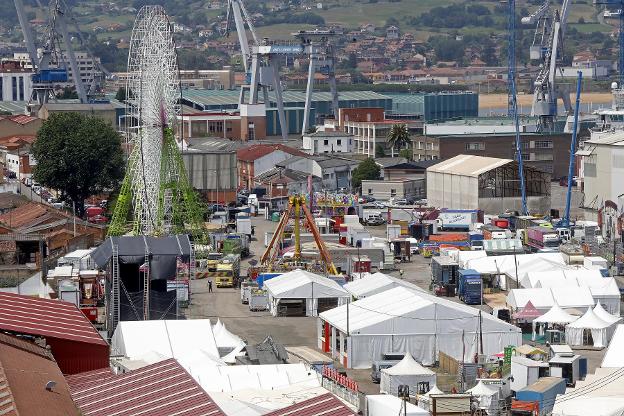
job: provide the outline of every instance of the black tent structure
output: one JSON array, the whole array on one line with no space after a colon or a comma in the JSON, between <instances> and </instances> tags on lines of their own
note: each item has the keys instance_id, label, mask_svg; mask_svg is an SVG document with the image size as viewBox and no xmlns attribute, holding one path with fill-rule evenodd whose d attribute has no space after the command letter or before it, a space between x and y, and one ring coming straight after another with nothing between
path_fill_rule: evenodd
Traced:
<instances>
[{"instance_id":1,"label":"black tent structure","mask_svg":"<svg viewBox=\"0 0 624 416\"><path fill-rule=\"evenodd\" d=\"M193 246L188 235L181 234L163 237L139 236L108 237L90 256L100 269L107 270L107 315L109 336L113 333L118 321L161 319L179 319L177 296L178 281L181 268L189 271L189 277L194 267L194 259Z\"/></svg>"}]
</instances>

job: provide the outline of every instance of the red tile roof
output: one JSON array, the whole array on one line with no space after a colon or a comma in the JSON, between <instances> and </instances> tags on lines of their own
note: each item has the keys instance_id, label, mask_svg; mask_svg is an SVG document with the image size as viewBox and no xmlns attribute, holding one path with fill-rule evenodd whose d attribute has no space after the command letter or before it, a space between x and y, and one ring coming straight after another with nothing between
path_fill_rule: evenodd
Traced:
<instances>
[{"instance_id":1,"label":"red tile roof","mask_svg":"<svg viewBox=\"0 0 624 416\"><path fill-rule=\"evenodd\" d=\"M174 415L179 416L220 416L225 414L211 398L175 359L169 359L125 374L115 375L108 371L96 371L67 377L73 398L85 416L94 415L102 416L125 415L166 416Z\"/></svg>"},{"instance_id":2,"label":"red tile roof","mask_svg":"<svg viewBox=\"0 0 624 416\"><path fill-rule=\"evenodd\" d=\"M69 387L53 357L48 350L32 343L4 334L0 334L0 415L16 415L77 416L81 413L71 398ZM51 381L56 382L55 386L49 391L44 388Z\"/></svg>"},{"instance_id":3,"label":"red tile roof","mask_svg":"<svg viewBox=\"0 0 624 416\"><path fill-rule=\"evenodd\" d=\"M106 346L108 345L80 310L72 303L55 300L41 299L9 293L0 292L0 330L45 337L75 341Z\"/></svg>"},{"instance_id":4,"label":"red tile roof","mask_svg":"<svg viewBox=\"0 0 624 416\"><path fill-rule=\"evenodd\" d=\"M26 115L16 115L12 116L6 117L12 121L23 125L38 120L38 119L39 118Z\"/></svg>"},{"instance_id":5,"label":"red tile roof","mask_svg":"<svg viewBox=\"0 0 624 416\"><path fill-rule=\"evenodd\" d=\"M308 155L298 150L291 147L286 146L282 144L257 144L244 148L237 150L237 156L238 160L246 161L250 162L262 157L273 152L273 151L280 150L286 153L288 153L294 156L308 156Z\"/></svg>"},{"instance_id":6,"label":"red tile roof","mask_svg":"<svg viewBox=\"0 0 624 416\"><path fill-rule=\"evenodd\" d=\"M322 416L330 415L333 416L349 416L357 414L348 407L331 393L319 396L304 401L288 407L265 414L265 416Z\"/></svg>"}]
</instances>

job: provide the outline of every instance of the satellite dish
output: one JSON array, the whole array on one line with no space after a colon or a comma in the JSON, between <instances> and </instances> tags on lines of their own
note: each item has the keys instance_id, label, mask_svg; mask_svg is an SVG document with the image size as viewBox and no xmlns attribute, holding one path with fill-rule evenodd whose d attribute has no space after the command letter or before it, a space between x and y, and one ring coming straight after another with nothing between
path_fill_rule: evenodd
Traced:
<instances>
[{"instance_id":1,"label":"satellite dish","mask_svg":"<svg viewBox=\"0 0 624 416\"><path fill-rule=\"evenodd\" d=\"M53 388L56 386L57 382L55 381L48 381L45 386L45 389L48 391L53 391Z\"/></svg>"}]
</instances>

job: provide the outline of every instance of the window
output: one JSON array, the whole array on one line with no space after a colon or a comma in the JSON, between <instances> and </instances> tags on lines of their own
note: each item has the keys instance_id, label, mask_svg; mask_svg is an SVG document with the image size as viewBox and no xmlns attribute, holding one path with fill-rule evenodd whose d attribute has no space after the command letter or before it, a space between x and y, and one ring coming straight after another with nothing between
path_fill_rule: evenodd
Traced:
<instances>
[{"instance_id":1,"label":"window","mask_svg":"<svg viewBox=\"0 0 624 416\"><path fill-rule=\"evenodd\" d=\"M342 144L342 143L341 139L338 139L336 143L338 145L336 146L341 146Z\"/></svg>"},{"instance_id":2,"label":"window","mask_svg":"<svg viewBox=\"0 0 624 416\"><path fill-rule=\"evenodd\" d=\"M372 195L373 193L373 191L370 187L368 190L368 195Z\"/></svg>"},{"instance_id":3,"label":"window","mask_svg":"<svg viewBox=\"0 0 624 416\"><path fill-rule=\"evenodd\" d=\"M466 150L469 151L481 151L485 149L485 144L482 142L479 142L475 143L466 143Z\"/></svg>"},{"instance_id":4,"label":"window","mask_svg":"<svg viewBox=\"0 0 624 416\"><path fill-rule=\"evenodd\" d=\"M329 145L329 144L328 140L324 140L324 143L323 143L325 146Z\"/></svg>"},{"instance_id":5,"label":"window","mask_svg":"<svg viewBox=\"0 0 624 416\"><path fill-rule=\"evenodd\" d=\"M543 140L541 141L535 141L535 148L538 149L549 149L553 148L553 145L552 141L548 140Z\"/></svg>"},{"instance_id":6,"label":"window","mask_svg":"<svg viewBox=\"0 0 624 416\"><path fill-rule=\"evenodd\" d=\"M390 193L391 197L392 197L396 196L397 192L396 193L396 189L391 189Z\"/></svg>"},{"instance_id":7,"label":"window","mask_svg":"<svg viewBox=\"0 0 624 416\"><path fill-rule=\"evenodd\" d=\"M17 86L17 77L12 77L12 100L14 101L18 101Z\"/></svg>"}]
</instances>

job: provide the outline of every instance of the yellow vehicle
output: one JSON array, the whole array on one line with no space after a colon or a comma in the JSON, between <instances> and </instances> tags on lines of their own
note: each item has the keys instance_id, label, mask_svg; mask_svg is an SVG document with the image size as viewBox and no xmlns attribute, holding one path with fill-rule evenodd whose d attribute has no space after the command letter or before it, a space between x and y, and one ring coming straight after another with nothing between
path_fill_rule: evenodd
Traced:
<instances>
[{"instance_id":1,"label":"yellow vehicle","mask_svg":"<svg viewBox=\"0 0 624 416\"><path fill-rule=\"evenodd\" d=\"M238 285L238 283L240 272L240 255L235 255L231 254L223 257L218 263L216 267L216 271L214 273L216 287L220 288L227 287L234 287Z\"/></svg>"}]
</instances>

